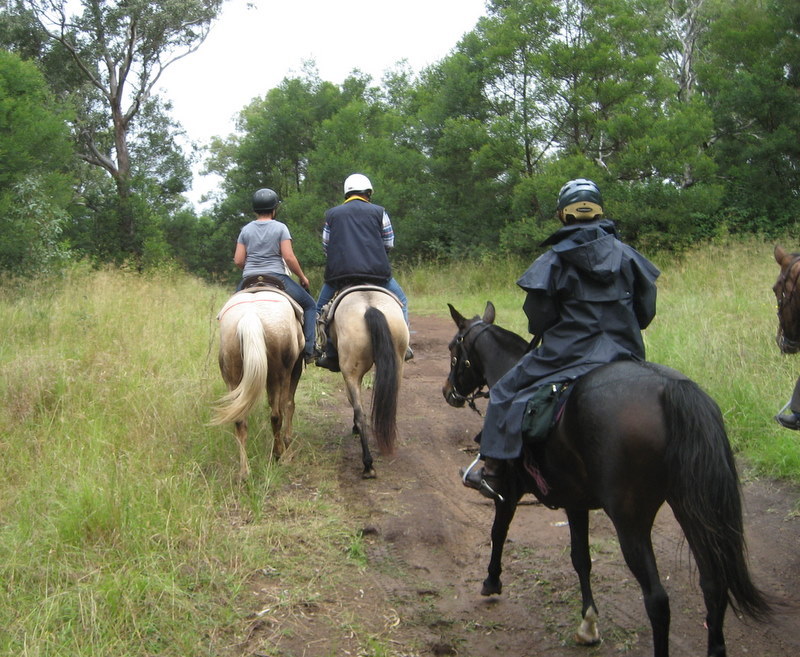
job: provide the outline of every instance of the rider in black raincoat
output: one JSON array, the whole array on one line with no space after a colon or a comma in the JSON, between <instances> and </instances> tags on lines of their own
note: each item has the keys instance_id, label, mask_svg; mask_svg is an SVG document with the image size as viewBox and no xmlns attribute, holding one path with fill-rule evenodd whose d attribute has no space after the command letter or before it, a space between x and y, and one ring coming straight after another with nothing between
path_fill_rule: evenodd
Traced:
<instances>
[{"instance_id":1,"label":"rider in black raincoat","mask_svg":"<svg viewBox=\"0 0 800 657\"><path fill-rule=\"evenodd\" d=\"M602 218L602 199L596 183L578 178L563 185L558 198L558 215L564 226L541 244L552 247L533 263L517 282L527 293L523 308L529 320L529 332L533 334L532 347L508 373L493 386L480 440L484 467L462 470L463 483L492 498L502 460L519 457L522 447L522 421L526 406L535 391L544 385L570 382L603 364L622 359L645 360L645 351L641 333L654 317L656 308L656 280L660 271L642 255L619 239L613 222Z\"/></svg>"}]
</instances>

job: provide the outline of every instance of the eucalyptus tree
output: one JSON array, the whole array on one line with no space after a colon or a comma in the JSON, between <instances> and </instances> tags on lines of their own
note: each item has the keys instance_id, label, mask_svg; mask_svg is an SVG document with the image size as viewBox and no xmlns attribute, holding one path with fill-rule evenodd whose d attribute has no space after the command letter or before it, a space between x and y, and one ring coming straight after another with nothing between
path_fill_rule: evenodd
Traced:
<instances>
[{"instance_id":1,"label":"eucalyptus tree","mask_svg":"<svg viewBox=\"0 0 800 657\"><path fill-rule=\"evenodd\" d=\"M150 103L154 89L165 69L176 61L196 50L205 38L224 0L9 0L7 12L19 18L31 17L34 31L28 43L40 42L38 57L43 64L53 87L69 95L75 108L74 131L80 157L89 164L105 171L114 182L118 203L118 247L122 252L141 254L143 236L137 228L137 211L133 200L136 148L131 146L137 132L143 134L153 129L148 120L162 121L164 108Z\"/></svg>"},{"instance_id":2,"label":"eucalyptus tree","mask_svg":"<svg viewBox=\"0 0 800 657\"><path fill-rule=\"evenodd\" d=\"M53 263L62 252L62 235L73 182L71 174L72 146L69 138L68 115L51 94L40 72L33 63L23 61L15 54L0 50L0 270L21 274L35 273Z\"/></svg>"}]
</instances>

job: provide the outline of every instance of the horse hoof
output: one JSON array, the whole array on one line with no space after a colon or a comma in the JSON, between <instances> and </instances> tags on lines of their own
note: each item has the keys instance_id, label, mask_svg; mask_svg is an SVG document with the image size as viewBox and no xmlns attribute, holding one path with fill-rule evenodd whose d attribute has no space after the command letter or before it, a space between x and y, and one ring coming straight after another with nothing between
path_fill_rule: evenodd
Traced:
<instances>
[{"instance_id":1,"label":"horse hoof","mask_svg":"<svg viewBox=\"0 0 800 657\"><path fill-rule=\"evenodd\" d=\"M502 585L501 581L493 582L487 579L483 583L481 591L481 595L483 596L500 595L502 592Z\"/></svg>"},{"instance_id":2,"label":"horse hoof","mask_svg":"<svg viewBox=\"0 0 800 657\"><path fill-rule=\"evenodd\" d=\"M372 468L368 468L370 469L365 469L363 473L362 474L362 479L373 479L377 478L377 476L376 471Z\"/></svg>"},{"instance_id":3,"label":"horse hoof","mask_svg":"<svg viewBox=\"0 0 800 657\"><path fill-rule=\"evenodd\" d=\"M574 641L579 645L586 646L592 646L597 645L601 643L599 636L595 637L591 636L583 636L580 632L576 632L574 637Z\"/></svg>"},{"instance_id":4,"label":"horse hoof","mask_svg":"<svg viewBox=\"0 0 800 657\"><path fill-rule=\"evenodd\" d=\"M601 641L598 626L598 616L596 611L590 607L587 611L573 639L577 644L587 646L598 645Z\"/></svg>"}]
</instances>

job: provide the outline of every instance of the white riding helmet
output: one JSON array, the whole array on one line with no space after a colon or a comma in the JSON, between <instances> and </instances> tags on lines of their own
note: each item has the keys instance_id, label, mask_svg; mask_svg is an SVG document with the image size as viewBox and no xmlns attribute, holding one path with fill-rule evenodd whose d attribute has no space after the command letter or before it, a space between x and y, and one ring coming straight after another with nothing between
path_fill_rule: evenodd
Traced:
<instances>
[{"instance_id":1,"label":"white riding helmet","mask_svg":"<svg viewBox=\"0 0 800 657\"><path fill-rule=\"evenodd\" d=\"M372 192L373 190L370 180L363 174L356 173L349 176L344 183L344 192L345 196L353 192Z\"/></svg>"}]
</instances>

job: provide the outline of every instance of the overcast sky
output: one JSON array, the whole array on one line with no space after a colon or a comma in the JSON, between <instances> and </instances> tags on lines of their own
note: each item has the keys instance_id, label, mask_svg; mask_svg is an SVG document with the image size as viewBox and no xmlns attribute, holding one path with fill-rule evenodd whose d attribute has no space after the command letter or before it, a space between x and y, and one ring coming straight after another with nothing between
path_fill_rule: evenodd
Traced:
<instances>
[{"instance_id":1,"label":"overcast sky","mask_svg":"<svg viewBox=\"0 0 800 657\"><path fill-rule=\"evenodd\" d=\"M472 30L485 11L485 0L252 0L228 0L206 40L197 51L172 65L162 76L159 86L173 104L173 116L182 124L191 140L204 146L212 136L226 136L232 132L235 115L255 97L262 97L267 90L278 85L285 77L301 73L304 61L313 59L323 80L340 84L355 67L370 75L378 82L399 61L406 60L414 73L445 57L465 33ZM195 175L194 190L188 197L196 203L201 194L214 188L218 182L212 178Z\"/></svg>"}]
</instances>

